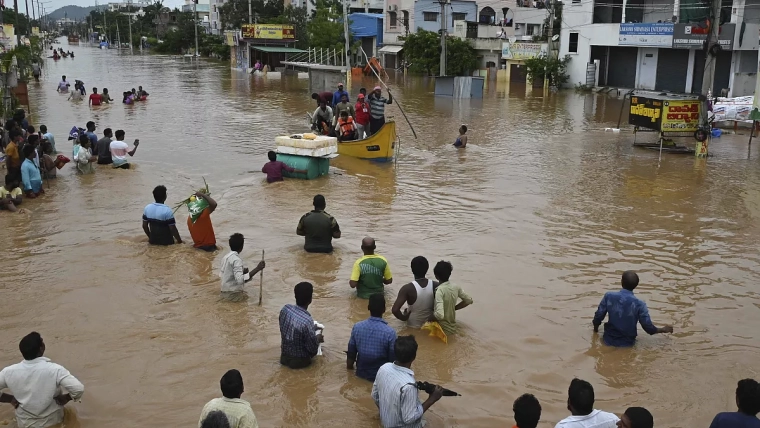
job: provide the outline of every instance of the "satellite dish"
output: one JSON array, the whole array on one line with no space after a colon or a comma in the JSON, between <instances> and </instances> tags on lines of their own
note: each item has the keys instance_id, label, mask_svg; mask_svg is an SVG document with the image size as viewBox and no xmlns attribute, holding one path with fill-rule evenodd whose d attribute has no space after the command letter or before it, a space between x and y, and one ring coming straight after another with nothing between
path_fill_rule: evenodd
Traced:
<instances>
[{"instance_id":1,"label":"satellite dish","mask_svg":"<svg viewBox=\"0 0 760 428\"><path fill-rule=\"evenodd\" d=\"M552 37L552 41L557 41L559 39L560 35L556 34Z\"/></svg>"}]
</instances>

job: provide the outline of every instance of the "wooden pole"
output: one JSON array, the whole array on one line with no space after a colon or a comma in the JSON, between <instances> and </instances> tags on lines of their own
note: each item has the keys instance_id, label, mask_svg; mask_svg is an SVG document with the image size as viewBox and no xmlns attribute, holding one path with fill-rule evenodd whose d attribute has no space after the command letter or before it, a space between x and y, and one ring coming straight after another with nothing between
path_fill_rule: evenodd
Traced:
<instances>
[{"instance_id":1,"label":"wooden pole","mask_svg":"<svg viewBox=\"0 0 760 428\"><path fill-rule=\"evenodd\" d=\"M370 68L373 72L380 82L386 89L390 93L389 89L372 65L369 63L369 59L366 53L362 48L362 52ZM417 135L411 123L407 117L400 103L396 99L396 104L410 127L413 133L415 139L417 139Z\"/></svg>"},{"instance_id":2,"label":"wooden pole","mask_svg":"<svg viewBox=\"0 0 760 428\"><path fill-rule=\"evenodd\" d=\"M259 305L260 307L262 304L262 300L263 294L262 296L263 288L263 269L260 273L260 284ZM260 261L264 262L265 252L265 250L262 250L262 260Z\"/></svg>"}]
</instances>

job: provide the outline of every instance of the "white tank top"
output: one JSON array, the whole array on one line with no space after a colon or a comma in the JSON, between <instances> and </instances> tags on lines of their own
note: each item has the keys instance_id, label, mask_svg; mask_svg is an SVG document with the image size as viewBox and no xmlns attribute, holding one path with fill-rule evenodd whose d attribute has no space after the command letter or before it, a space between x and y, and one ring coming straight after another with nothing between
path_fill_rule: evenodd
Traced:
<instances>
[{"instance_id":1,"label":"white tank top","mask_svg":"<svg viewBox=\"0 0 760 428\"><path fill-rule=\"evenodd\" d=\"M414 328L420 328L430 317L433 313L434 299L433 280L428 280L427 286L423 288L415 281L412 282L417 292L417 298L414 304L408 306L409 313L409 317L407 321L407 326Z\"/></svg>"}]
</instances>

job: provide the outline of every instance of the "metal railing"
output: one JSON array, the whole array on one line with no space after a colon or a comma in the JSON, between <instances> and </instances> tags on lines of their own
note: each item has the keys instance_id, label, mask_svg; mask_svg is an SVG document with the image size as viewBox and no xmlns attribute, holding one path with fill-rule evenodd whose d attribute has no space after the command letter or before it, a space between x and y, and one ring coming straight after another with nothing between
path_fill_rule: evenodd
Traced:
<instances>
[{"instance_id":1,"label":"metal railing","mask_svg":"<svg viewBox=\"0 0 760 428\"><path fill-rule=\"evenodd\" d=\"M304 52L298 53L288 57L288 59L282 63L287 63L309 65L314 65L345 66L345 55L343 50L318 48L309 48Z\"/></svg>"}]
</instances>

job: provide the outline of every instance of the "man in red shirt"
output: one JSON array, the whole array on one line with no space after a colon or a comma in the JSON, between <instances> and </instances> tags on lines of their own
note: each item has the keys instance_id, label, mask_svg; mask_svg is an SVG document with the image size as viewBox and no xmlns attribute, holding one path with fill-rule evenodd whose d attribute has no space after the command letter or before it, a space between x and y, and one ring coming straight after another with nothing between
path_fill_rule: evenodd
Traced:
<instances>
[{"instance_id":1,"label":"man in red shirt","mask_svg":"<svg viewBox=\"0 0 760 428\"><path fill-rule=\"evenodd\" d=\"M89 99L89 105L96 106L101 105L102 99L101 95L97 93L97 88L93 88L93 92L90 96Z\"/></svg>"},{"instance_id":2,"label":"man in red shirt","mask_svg":"<svg viewBox=\"0 0 760 428\"><path fill-rule=\"evenodd\" d=\"M283 181L282 171L284 170L291 173L307 174L309 171L296 169L288 166L283 162L276 160L276 152L269 150L268 155L270 162L266 163L262 169L262 173L267 174L267 182L270 183L279 181Z\"/></svg>"},{"instance_id":3,"label":"man in red shirt","mask_svg":"<svg viewBox=\"0 0 760 428\"><path fill-rule=\"evenodd\" d=\"M365 131L369 131L370 113L370 107L365 98L365 94L358 94L358 100L355 106L355 116L354 120L356 123L358 138L360 140L364 138Z\"/></svg>"}]
</instances>

